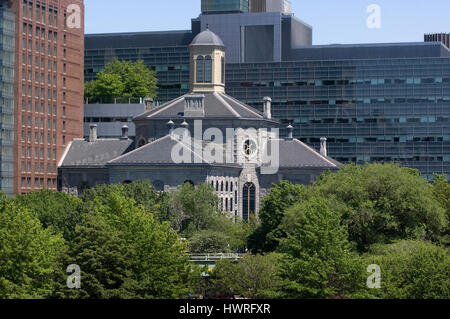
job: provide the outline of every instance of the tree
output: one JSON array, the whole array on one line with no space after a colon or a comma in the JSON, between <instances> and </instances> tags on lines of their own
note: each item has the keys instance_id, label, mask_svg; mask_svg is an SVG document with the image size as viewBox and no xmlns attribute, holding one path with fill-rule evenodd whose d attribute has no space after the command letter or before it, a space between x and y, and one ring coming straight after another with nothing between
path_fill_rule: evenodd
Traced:
<instances>
[{"instance_id":1,"label":"tree","mask_svg":"<svg viewBox=\"0 0 450 319\"><path fill-rule=\"evenodd\" d=\"M83 200L90 210L94 204L95 206L95 199L100 201L106 205L106 199L110 193L117 193L133 200L136 206L142 205L146 212L152 213L159 222L167 222L173 226L174 224L174 216L175 214L172 209L170 194L166 192L158 192L148 179L143 181L139 181L128 184L124 184L106 185L107 184L97 185L93 189L86 190L83 194Z\"/></svg>"},{"instance_id":2,"label":"tree","mask_svg":"<svg viewBox=\"0 0 450 319\"><path fill-rule=\"evenodd\" d=\"M37 217L44 228L51 228L56 232L62 234L65 240L70 241L74 238L76 225L82 220L82 216L84 212L82 201L78 198L59 192L55 193L49 190L43 190L36 192L31 192L25 195L18 195L11 199L13 201L26 208Z\"/></svg>"},{"instance_id":3,"label":"tree","mask_svg":"<svg viewBox=\"0 0 450 319\"><path fill-rule=\"evenodd\" d=\"M317 298L340 297L346 296L355 290L354 281L360 274L360 270L352 267L356 257L351 252L346 225L340 224L340 214L332 210L328 202L323 198L314 196L309 199L292 207L287 215L295 215L288 218L290 225L283 223L282 228L286 233L286 237L280 240L280 245L277 251L285 255L281 260L280 275L282 282L281 292L284 298Z\"/></svg>"},{"instance_id":4,"label":"tree","mask_svg":"<svg viewBox=\"0 0 450 319\"><path fill-rule=\"evenodd\" d=\"M356 243L359 251L366 251L371 244L378 243L388 243L394 240L405 239L428 239L437 240L447 223L444 210L434 197L432 186L419 175L418 171L392 164L368 164L361 166L350 164L343 167L336 173L326 174L314 183L312 192L317 195L329 199L334 210L339 211L342 215L342 220L348 227L350 240Z\"/></svg>"},{"instance_id":5,"label":"tree","mask_svg":"<svg viewBox=\"0 0 450 319\"><path fill-rule=\"evenodd\" d=\"M366 265L375 264L380 265L381 273L381 288L371 290L376 297L388 299L450 299L450 255L448 249L437 246L429 242L417 241L401 241L393 244L377 244L372 246L364 256Z\"/></svg>"},{"instance_id":6,"label":"tree","mask_svg":"<svg viewBox=\"0 0 450 319\"><path fill-rule=\"evenodd\" d=\"M446 245L450 247L450 185L445 175L438 175L436 174L434 178L433 188L433 192L436 199L442 206L446 210L447 228L443 233L441 241Z\"/></svg>"},{"instance_id":7,"label":"tree","mask_svg":"<svg viewBox=\"0 0 450 319\"><path fill-rule=\"evenodd\" d=\"M103 217L107 225L117 231L120 239L124 241L128 251L132 254L129 259L130 263L131 279L139 284L133 289L135 296L142 298L179 298L188 292L195 273L186 253L187 248L177 235L167 223L160 223L148 212L141 206L136 206L134 200L126 197L118 192L111 192L101 199L93 198L97 204L93 207L93 212Z\"/></svg>"},{"instance_id":8,"label":"tree","mask_svg":"<svg viewBox=\"0 0 450 319\"><path fill-rule=\"evenodd\" d=\"M175 229L182 233L185 237L189 237L196 231L208 229L214 223L216 215L221 213L218 208L219 206L219 200L212 187L205 183L201 183L196 187L186 182L180 189L172 194L172 203L174 211L176 215L175 218L176 224Z\"/></svg>"},{"instance_id":9,"label":"tree","mask_svg":"<svg viewBox=\"0 0 450 319\"><path fill-rule=\"evenodd\" d=\"M156 98L157 94L157 80L155 76L155 71L151 70L140 60L136 62L126 61L120 61L116 58L107 64L103 71L97 74L97 79L86 84L85 91L85 96L94 102L112 102L112 99L118 97L147 97Z\"/></svg>"},{"instance_id":10,"label":"tree","mask_svg":"<svg viewBox=\"0 0 450 319\"><path fill-rule=\"evenodd\" d=\"M231 239L226 235L224 233L212 230L204 230L195 232L189 241L189 250L191 254L202 253L226 253L231 252L231 247L230 245Z\"/></svg>"},{"instance_id":11,"label":"tree","mask_svg":"<svg viewBox=\"0 0 450 319\"><path fill-rule=\"evenodd\" d=\"M65 250L64 239L59 235L54 235L50 229L43 229L38 219L27 209L12 201L6 200L4 197L0 202L0 299L11 298L46 298L52 295L55 289L56 284L52 279L55 272L62 267L59 262L61 256Z\"/></svg>"},{"instance_id":12,"label":"tree","mask_svg":"<svg viewBox=\"0 0 450 319\"><path fill-rule=\"evenodd\" d=\"M69 289L62 287L60 294L67 298L121 299L138 297L134 291L139 284L133 280L132 267L133 247L127 244L119 231L107 224L103 217L97 214L84 215L83 222L78 225L76 231L76 237L73 242L69 254L71 257L66 258L66 265L75 264L81 267L81 289Z\"/></svg>"},{"instance_id":13,"label":"tree","mask_svg":"<svg viewBox=\"0 0 450 319\"><path fill-rule=\"evenodd\" d=\"M283 235L278 227L282 220L287 209L297 202L306 198L306 187L302 185L295 185L287 181L282 181L275 185L274 185L269 194L262 199L262 204L259 213L260 225L248 239L248 247L254 252L270 252L275 250L278 245L278 239L284 236Z\"/></svg>"},{"instance_id":14,"label":"tree","mask_svg":"<svg viewBox=\"0 0 450 319\"><path fill-rule=\"evenodd\" d=\"M223 296L228 296L239 295L246 298L256 299L265 298L275 298L279 296L278 290L280 279L277 272L280 258L278 254L271 254L267 255L246 255L236 263L229 260L218 261L211 276L211 285L209 293L216 297Z\"/></svg>"}]
</instances>

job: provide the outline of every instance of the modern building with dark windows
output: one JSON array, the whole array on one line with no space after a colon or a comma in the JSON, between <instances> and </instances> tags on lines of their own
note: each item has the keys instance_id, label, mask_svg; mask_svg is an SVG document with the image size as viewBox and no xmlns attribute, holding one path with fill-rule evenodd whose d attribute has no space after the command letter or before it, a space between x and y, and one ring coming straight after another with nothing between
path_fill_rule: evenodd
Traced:
<instances>
[{"instance_id":1,"label":"modern building with dark windows","mask_svg":"<svg viewBox=\"0 0 450 319\"><path fill-rule=\"evenodd\" d=\"M101 70L107 62L114 58L132 60L143 59L149 67L156 70L159 83L159 102L165 102L187 92L189 85L189 53L187 44L199 33L208 27L220 37L227 48L226 81L227 94L262 111L262 98L269 95L272 99L272 116L284 123L291 123L294 127L294 136L319 150L321 137L326 136L328 140L329 155L341 162L396 162L420 170L424 177L431 178L433 173L447 173L450 177L450 50L447 46L447 35L425 35L425 42L409 43L356 44L338 45L312 45L312 27L300 20L291 13L289 3L281 1L255 1L248 1L249 10L210 10L191 20L192 29L188 31L137 33L125 35L118 34L86 35L85 67L86 81L95 78L95 73ZM231 5L231 0L211 1ZM128 41L121 41L125 36Z\"/></svg>"}]
</instances>

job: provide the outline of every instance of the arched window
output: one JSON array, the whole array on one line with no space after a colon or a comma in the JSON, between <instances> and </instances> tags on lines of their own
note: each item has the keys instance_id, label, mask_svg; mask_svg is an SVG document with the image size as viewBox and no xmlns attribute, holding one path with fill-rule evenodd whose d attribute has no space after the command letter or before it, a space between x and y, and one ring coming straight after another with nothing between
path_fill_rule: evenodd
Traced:
<instances>
[{"instance_id":1,"label":"arched window","mask_svg":"<svg viewBox=\"0 0 450 319\"><path fill-rule=\"evenodd\" d=\"M225 84L225 59L223 56L221 59L221 80L222 84Z\"/></svg>"},{"instance_id":2,"label":"arched window","mask_svg":"<svg viewBox=\"0 0 450 319\"><path fill-rule=\"evenodd\" d=\"M243 220L248 221L250 213L254 213L255 211L255 185L252 183L247 183L244 185L243 192Z\"/></svg>"},{"instance_id":3,"label":"arched window","mask_svg":"<svg viewBox=\"0 0 450 319\"><path fill-rule=\"evenodd\" d=\"M216 187L216 192L220 191L219 190L219 183L220 182L216 181L216 185L215 189Z\"/></svg>"},{"instance_id":4,"label":"arched window","mask_svg":"<svg viewBox=\"0 0 450 319\"><path fill-rule=\"evenodd\" d=\"M226 198L225 201L225 211L228 211L228 198Z\"/></svg>"},{"instance_id":5,"label":"arched window","mask_svg":"<svg viewBox=\"0 0 450 319\"><path fill-rule=\"evenodd\" d=\"M227 193L229 189L229 183L227 180L226 184L226 188L225 189Z\"/></svg>"},{"instance_id":6,"label":"arched window","mask_svg":"<svg viewBox=\"0 0 450 319\"><path fill-rule=\"evenodd\" d=\"M153 185L157 191L164 191L164 182L161 181L161 180L157 180L153 182Z\"/></svg>"},{"instance_id":7,"label":"arched window","mask_svg":"<svg viewBox=\"0 0 450 319\"><path fill-rule=\"evenodd\" d=\"M221 185L221 190L223 193L224 189L224 183L222 180Z\"/></svg>"},{"instance_id":8,"label":"arched window","mask_svg":"<svg viewBox=\"0 0 450 319\"><path fill-rule=\"evenodd\" d=\"M208 83L212 82L212 60L210 56L206 56L205 58L204 69L204 82Z\"/></svg>"},{"instance_id":9,"label":"arched window","mask_svg":"<svg viewBox=\"0 0 450 319\"><path fill-rule=\"evenodd\" d=\"M233 192L233 182L231 182L230 185L230 191Z\"/></svg>"},{"instance_id":10,"label":"arched window","mask_svg":"<svg viewBox=\"0 0 450 319\"><path fill-rule=\"evenodd\" d=\"M205 81L204 76L204 60L203 56L199 56L197 57L196 68L196 82L198 83L202 83Z\"/></svg>"}]
</instances>

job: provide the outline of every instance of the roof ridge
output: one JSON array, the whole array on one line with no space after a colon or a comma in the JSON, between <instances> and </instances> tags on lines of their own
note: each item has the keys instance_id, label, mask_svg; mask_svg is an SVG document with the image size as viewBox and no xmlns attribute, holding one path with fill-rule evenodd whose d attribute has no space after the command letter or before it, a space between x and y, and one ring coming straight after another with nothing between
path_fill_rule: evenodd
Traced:
<instances>
[{"instance_id":1,"label":"roof ridge","mask_svg":"<svg viewBox=\"0 0 450 319\"><path fill-rule=\"evenodd\" d=\"M321 154L311 147L304 143L298 139L293 139L298 143L299 143L304 146L311 151L315 153L327 162L336 167L339 167L336 164L331 161L326 157Z\"/></svg>"},{"instance_id":2,"label":"roof ridge","mask_svg":"<svg viewBox=\"0 0 450 319\"><path fill-rule=\"evenodd\" d=\"M118 157L111 160L106 163L107 164L111 162L115 161L129 155L134 153L138 151L148 147L151 145L161 141L169 137L170 139L170 135L166 135L158 139L154 140L147 144L141 147L137 148Z\"/></svg>"}]
</instances>

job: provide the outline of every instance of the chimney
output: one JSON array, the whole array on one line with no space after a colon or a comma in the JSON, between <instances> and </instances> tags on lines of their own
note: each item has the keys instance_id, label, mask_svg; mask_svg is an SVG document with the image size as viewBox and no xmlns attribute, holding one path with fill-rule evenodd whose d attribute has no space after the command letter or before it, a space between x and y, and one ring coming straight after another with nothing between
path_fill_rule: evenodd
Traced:
<instances>
[{"instance_id":1,"label":"chimney","mask_svg":"<svg viewBox=\"0 0 450 319\"><path fill-rule=\"evenodd\" d=\"M91 124L90 127L90 129L89 142L93 142L97 140L97 125L95 124Z\"/></svg>"},{"instance_id":2,"label":"chimney","mask_svg":"<svg viewBox=\"0 0 450 319\"><path fill-rule=\"evenodd\" d=\"M183 134L185 137L189 136L189 125L186 121L185 119L181 124L181 126L180 124L181 128L185 129Z\"/></svg>"},{"instance_id":3,"label":"chimney","mask_svg":"<svg viewBox=\"0 0 450 319\"><path fill-rule=\"evenodd\" d=\"M144 103L146 108L146 111L149 111L153 109L153 99L150 97L148 97L144 99Z\"/></svg>"},{"instance_id":4,"label":"chimney","mask_svg":"<svg viewBox=\"0 0 450 319\"><path fill-rule=\"evenodd\" d=\"M169 135L171 136L173 135L174 127L175 123L171 120L167 123L167 125L169 129Z\"/></svg>"},{"instance_id":5,"label":"chimney","mask_svg":"<svg viewBox=\"0 0 450 319\"><path fill-rule=\"evenodd\" d=\"M122 134L121 139L124 140L128 140L129 138L129 129L127 125L123 125L122 128Z\"/></svg>"},{"instance_id":6,"label":"chimney","mask_svg":"<svg viewBox=\"0 0 450 319\"><path fill-rule=\"evenodd\" d=\"M320 154L323 156L328 156L327 153L327 138L323 137L320 140Z\"/></svg>"},{"instance_id":7,"label":"chimney","mask_svg":"<svg viewBox=\"0 0 450 319\"><path fill-rule=\"evenodd\" d=\"M263 100L263 113L265 118L270 119L271 119L271 105L272 99L269 97L264 97Z\"/></svg>"},{"instance_id":8,"label":"chimney","mask_svg":"<svg viewBox=\"0 0 450 319\"><path fill-rule=\"evenodd\" d=\"M290 123L287 127L288 133L286 140L288 141L292 141L293 139L293 131L294 129L292 125Z\"/></svg>"}]
</instances>

